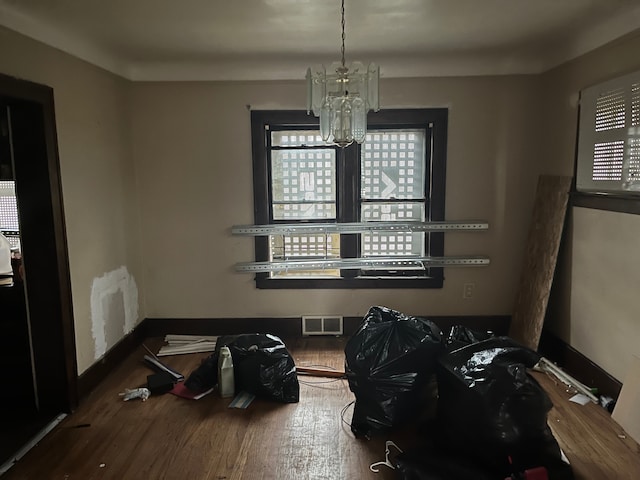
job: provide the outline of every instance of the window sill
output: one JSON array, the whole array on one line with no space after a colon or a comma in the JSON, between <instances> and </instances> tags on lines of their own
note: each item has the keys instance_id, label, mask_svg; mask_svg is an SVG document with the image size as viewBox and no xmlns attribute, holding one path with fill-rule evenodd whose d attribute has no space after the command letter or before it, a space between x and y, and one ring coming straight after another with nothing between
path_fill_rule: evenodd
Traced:
<instances>
[{"instance_id":1,"label":"window sill","mask_svg":"<svg viewBox=\"0 0 640 480\"><path fill-rule=\"evenodd\" d=\"M397 278L366 277L344 278L271 278L264 276L256 276L256 287L260 289L394 289L398 288L403 289L418 289L443 288L443 277Z\"/></svg>"},{"instance_id":2,"label":"window sill","mask_svg":"<svg viewBox=\"0 0 640 480\"><path fill-rule=\"evenodd\" d=\"M579 207L631 214L640 215L640 196L636 194L591 193L579 192L572 192L570 196L570 205L573 207Z\"/></svg>"}]
</instances>

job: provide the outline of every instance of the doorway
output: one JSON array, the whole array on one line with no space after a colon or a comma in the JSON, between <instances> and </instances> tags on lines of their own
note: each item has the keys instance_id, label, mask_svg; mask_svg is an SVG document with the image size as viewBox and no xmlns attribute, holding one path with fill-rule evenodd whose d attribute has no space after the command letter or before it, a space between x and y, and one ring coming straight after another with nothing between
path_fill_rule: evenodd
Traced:
<instances>
[{"instance_id":1,"label":"doorway","mask_svg":"<svg viewBox=\"0 0 640 480\"><path fill-rule=\"evenodd\" d=\"M4 137L0 150L0 173L4 187L14 187L18 221L8 229L0 226L10 240L14 251L14 275L12 287L2 287L0 294L0 323L3 335L10 347L0 349L0 359L3 368L11 369L3 403L9 407L4 409L0 420L3 426L0 436L0 465L6 461L32 437L61 413L70 413L77 405L77 372L70 282L54 113L53 90L49 87L0 74L0 120Z\"/></svg>"}]
</instances>

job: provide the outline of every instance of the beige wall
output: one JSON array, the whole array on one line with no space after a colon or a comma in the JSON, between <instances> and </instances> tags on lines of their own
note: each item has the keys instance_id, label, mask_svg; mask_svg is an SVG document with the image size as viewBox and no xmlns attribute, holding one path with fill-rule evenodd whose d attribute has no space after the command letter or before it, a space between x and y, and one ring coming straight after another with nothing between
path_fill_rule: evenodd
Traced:
<instances>
[{"instance_id":1,"label":"beige wall","mask_svg":"<svg viewBox=\"0 0 640 480\"><path fill-rule=\"evenodd\" d=\"M549 325L554 332L583 354L620 380L624 379L633 354L640 354L640 324L637 313L637 286L640 279L637 240L640 236L640 216L579 208L574 208L570 215L569 230L561 255L548 317ZM578 92L584 87L640 69L640 35L627 37L549 72L542 76L545 103L544 118L543 153L540 157L548 173L572 174L573 170L578 111Z\"/></svg>"},{"instance_id":2,"label":"beige wall","mask_svg":"<svg viewBox=\"0 0 640 480\"><path fill-rule=\"evenodd\" d=\"M410 313L441 315L511 314L537 177L541 173L572 174L573 168L578 91L587 85L640 68L640 38L628 38L540 76L520 76L381 80L381 104L385 107L448 107L450 112L447 173L446 216L448 220L485 219L491 224L488 233L447 233L446 254L487 254L493 262L488 268L448 268L443 290L257 290L251 275L234 273L234 263L253 260L253 240L229 235L232 224L253 223L252 176L249 105L254 109L304 108L304 82L131 83L8 30L0 28L0 72L54 87L72 285L79 374L144 316L168 318L290 316L321 313L362 316L371 305L382 304ZM583 261L605 241L608 230L624 230L617 260L628 257L624 246L640 233L640 224L628 215L574 211L571 234L581 243L565 243L550 321L553 330L620 379L640 329L629 317L633 311L632 298L602 298L608 312L583 308L582 295L598 299L603 285L589 273L595 266ZM633 269L626 269L622 278L616 270L607 277L633 284ZM475 298L462 300L463 283L476 283ZM610 327L606 336L601 326Z\"/></svg>"},{"instance_id":3,"label":"beige wall","mask_svg":"<svg viewBox=\"0 0 640 480\"><path fill-rule=\"evenodd\" d=\"M638 318L638 285L640 274L640 251L637 247L640 230L640 216L636 215L582 208L574 208L572 222L573 231L572 242L571 268L572 286L570 298L571 318L569 337L572 346L584 353L595 362L618 379L625 380L627 367L632 364L633 354L640 355L640 322Z\"/></svg>"},{"instance_id":4,"label":"beige wall","mask_svg":"<svg viewBox=\"0 0 640 480\"><path fill-rule=\"evenodd\" d=\"M113 345L145 314L140 310L135 285L136 281L142 295L137 209L137 195L132 167L129 113L129 82L61 52L0 27L0 72L53 87L72 288L78 368L80 374Z\"/></svg>"},{"instance_id":5,"label":"beige wall","mask_svg":"<svg viewBox=\"0 0 640 480\"><path fill-rule=\"evenodd\" d=\"M382 79L381 104L385 107L446 107L450 108L447 174L446 215L447 220L488 219L491 229L485 233L447 233L445 254L487 254L493 263L487 268L446 268L444 289L430 290L257 290L252 275L233 272L234 263L254 260L252 238L230 236L231 225L254 223L249 105L254 109L302 109L306 103L304 82L142 83L133 85L133 124L134 158L140 191L142 238L145 249L145 278L146 312L148 317L279 317L319 314L363 315L371 305L386 305L408 313L442 315L511 314L539 165L531 134L539 125L537 111L539 103L535 77L514 76L396 80ZM476 283L474 299L462 300L463 283Z\"/></svg>"}]
</instances>

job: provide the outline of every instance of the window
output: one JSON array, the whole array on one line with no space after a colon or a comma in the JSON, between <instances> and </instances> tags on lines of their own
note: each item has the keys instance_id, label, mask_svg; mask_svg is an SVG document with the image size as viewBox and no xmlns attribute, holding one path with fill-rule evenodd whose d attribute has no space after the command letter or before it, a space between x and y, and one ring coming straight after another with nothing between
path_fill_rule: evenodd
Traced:
<instances>
[{"instance_id":1,"label":"window","mask_svg":"<svg viewBox=\"0 0 640 480\"><path fill-rule=\"evenodd\" d=\"M19 249L20 245L19 236L19 230L17 204L16 199L14 182L0 180L0 231L9 241L13 248Z\"/></svg>"},{"instance_id":2,"label":"window","mask_svg":"<svg viewBox=\"0 0 640 480\"><path fill-rule=\"evenodd\" d=\"M424 268L400 261L409 257L444 256L443 233L405 230L353 230L322 232L321 226L326 224L350 226L359 223L443 221L447 122L447 109L384 110L369 116L367 139L362 145L354 144L343 149L325 145L319 136L318 119L301 111L252 111L255 221L257 225L319 226L311 233L290 231L256 238L256 261L289 262L323 259L381 259L398 258L392 267L379 267L373 262L348 268L300 268L256 274L258 288L442 288L443 276L442 267Z\"/></svg>"},{"instance_id":3,"label":"window","mask_svg":"<svg viewBox=\"0 0 640 480\"><path fill-rule=\"evenodd\" d=\"M15 182L13 176L13 154L10 139L10 132L8 112L8 107L0 102L0 232L7 238L14 249L20 249L20 244L18 214L15 190Z\"/></svg>"},{"instance_id":4,"label":"window","mask_svg":"<svg viewBox=\"0 0 640 480\"><path fill-rule=\"evenodd\" d=\"M640 71L584 89L581 93L580 118L576 187L578 191L595 193L640 194Z\"/></svg>"}]
</instances>

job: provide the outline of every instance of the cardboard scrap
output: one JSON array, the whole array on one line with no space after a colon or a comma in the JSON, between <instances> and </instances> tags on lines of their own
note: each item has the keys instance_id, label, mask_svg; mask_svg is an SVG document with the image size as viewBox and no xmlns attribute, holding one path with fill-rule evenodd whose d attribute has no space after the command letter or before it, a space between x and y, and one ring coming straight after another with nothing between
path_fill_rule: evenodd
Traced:
<instances>
[{"instance_id":1,"label":"cardboard scrap","mask_svg":"<svg viewBox=\"0 0 640 480\"><path fill-rule=\"evenodd\" d=\"M572 402L583 406L591 402L591 399L585 395L581 393L577 393L568 400Z\"/></svg>"}]
</instances>

